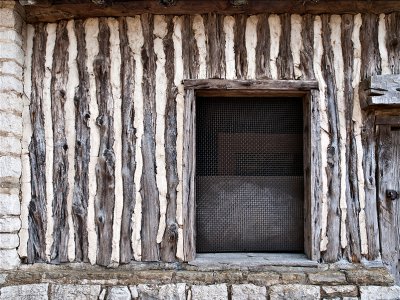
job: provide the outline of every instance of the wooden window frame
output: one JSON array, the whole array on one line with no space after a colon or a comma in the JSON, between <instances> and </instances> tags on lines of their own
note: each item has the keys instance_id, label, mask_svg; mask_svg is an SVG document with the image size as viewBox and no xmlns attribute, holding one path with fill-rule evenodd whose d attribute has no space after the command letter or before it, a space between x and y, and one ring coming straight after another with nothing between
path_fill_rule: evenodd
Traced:
<instances>
[{"instance_id":1,"label":"wooden window frame","mask_svg":"<svg viewBox=\"0 0 400 300\"><path fill-rule=\"evenodd\" d=\"M304 146L303 150L304 160L304 251L307 257L312 260L318 260L320 255L319 247L320 241L319 215L320 184L319 157L320 141L319 136L318 97L319 93L317 81L281 80L236 80L214 79L190 79L184 80L185 94L184 110L183 163L183 249L184 261L193 261L196 256L196 222L195 197L196 139L196 96L222 96L227 97L231 96L288 97L298 97L303 99L303 113L304 119L303 124Z\"/></svg>"}]
</instances>

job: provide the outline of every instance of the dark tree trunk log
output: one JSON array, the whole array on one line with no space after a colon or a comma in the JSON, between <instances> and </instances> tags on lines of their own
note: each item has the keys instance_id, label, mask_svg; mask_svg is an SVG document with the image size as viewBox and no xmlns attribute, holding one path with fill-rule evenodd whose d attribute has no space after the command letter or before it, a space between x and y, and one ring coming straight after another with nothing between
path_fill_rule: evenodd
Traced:
<instances>
[{"instance_id":1,"label":"dark tree trunk log","mask_svg":"<svg viewBox=\"0 0 400 300\"><path fill-rule=\"evenodd\" d=\"M282 27L282 32L280 37L279 46L279 52L277 60L278 79L294 79L294 72L293 61L290 44L291 46L291 16L288 14L280 15Z\"/></svg>"},{"instance_id":2,"label":"dark tree trunk log","mask_svg":"<svg viewBox=\"0 0 400 300\"><path fill-rule=\"evenodd\" d=\"M68 33L66 26L68 21L60 21L57 26L54 54L53 56L52 75L50 90L51 96L51 106L53 130L53 176L54 196L52 205L53 211L54 226L53 233L53 244L51 250L51 260L53 263L68 262L68 239L69 233L67 205L67 197L69 192L68 177L68 170L69 166L68 159L68 148L65 130L65 112L64 107L66 99L66 87L68 79L68 48L69 44Z\"/></svg>"},{"instance_id":3,"label":"dark tree trunk log","mask_svg":"<svg viewBox=\"0 0 400 300\"><path fill-rule=\"evenodd\" d=\"M268 20L268 15L263 14L258 16L257 33L256 58L256 79L271 79L270 64L269 66L270 56L270 30Z\"/></svg>"},{"instance_id":4,"label":"dark tree trunk log","mask_svg":"<svg viewBox=\"0 0 400 300\"><path fill-rule=\"evenodd\" d=\"M31 70L32 86L31 94L30 115L33 133L29 149L31 176L31 200L29 204L29 213L28 217L29 227L29 234L27 252L28 263L32 263L40 261L46 261L46 253L45 255L46 242L45 238L47 221L46 212L46 178L45 169L46 163L45 159L46 153L44 124L43 107L43 80L45 72L45 55L46 49L47 33L45 25L41 23L35 26L35 34L33 38L32 66Z\"/></svg>"},{"instance_id":5,"label":"dark tree trunk log","mask_svg":"<svg viewBox=\"0 0 400 300\"><path fill-rule=\"evenodd\" d=\"M114 140L113 99L111 90L110 75L110 30L108 26L106 18L101 18L99 22L99 34L98 38L99 44L99 53L95 59L93 64L96 83L96 97L99 110L99 114L96 120L96 124L99 128L100 136L100 144L97 163L95 167L97 187L97 191L95 199L95 219L98 243L97 256L97 264L105 266L109 265L111 261L113 226L113 214L115 198L115 194L114 190L115 186L115 155L113 149Z\"/></svg>"},{"instance_id":6,"label":"dark tree trunk log","mask_svg":"<svg viewBox=\"0 0 400 300\"><path fill-rule=\"evenodd\" d=\"M88 176L90 156L90 128L88 124L90 116L88 91L89 89L89 76L86 65L87 57L86 49L85 32L82 20L75 20L75 32L77 39L77 64L79 80L79 84L75 92L74 100L75 108L75 127L76 133L75 156L75 166L74 189L73 196L72 213L75 235L75 259L79 262L88 262L88 243L87 216L89 193L89 180Z\"/></svg>"},{"instance_id":7,"label":"dark tree trunk log","mask_svg":"<svg viewBox=\"0 0 400 300\"><path fill-rule=\"evenodd\" d=\"M156 182L155 134L156 113L155 92L155 71L156 67L155 62L153 29L154 27L153 16L146 14L141 16L142 22L144 40L144 44L142 52L143 69L145 70L143 81L144 130L142 142L143 170L141 180L142 212L142 228L141 232L142 250L142 261L157 261L160 259L159 252L159 246L157 243L157 235L159 224L160 213L159 200L159 194Z\"/></svg>"},{"instance_id":8,"label":"dark tree trunk log","mask_svg":"<svg viewBox=\"0 0 400 300\"><path fill-rule=\"evenodd\" d=\"M400 12L395 12L386 16L386 33L387 31L386 40L386 45L388 53L389 66L392 74L400 74Z\"/></svg>"},{"instance_id":9,"label":"dark tree trunk log","mask_svg":"<svg viewBox=\"0 0 400 300\"><path fill-rule=\"evenodd\" d=\"M203 16L205 26L207 42L208 53L207 58L207 78L225 78L225 37L223 29L223 15L216 15L215 13L211 13Z\"/></svg>"},{"instance_id":10,"label":"dark tree trunk log","mask_svg":"<svg viewBox=\"0 0 400 300\"><path fill-rule=\"evenodd\" d=\"M235 61L236 71L236 75L238 79L245 79L247 76L248 65L247 64L247 59L246 42L245 38L246 24L247 18L245 14L235 15L235 27L234 33L235 31L234 42Z\"/></svg>"},{"instance_id":11,"label":"dark tree trunk log","mask_svg":"<svg viewBox=\"0 0 400 300\"><path fill-rule=\"evenodd\" d=\"M303 49L300 54L300 68L303 74L303 79L310 80L315 79L314 69L313 65L314 45L314 16L309 14L302 17L302 23L302 33L301 31L303 45Z\"/></svg>"}]
</instances>

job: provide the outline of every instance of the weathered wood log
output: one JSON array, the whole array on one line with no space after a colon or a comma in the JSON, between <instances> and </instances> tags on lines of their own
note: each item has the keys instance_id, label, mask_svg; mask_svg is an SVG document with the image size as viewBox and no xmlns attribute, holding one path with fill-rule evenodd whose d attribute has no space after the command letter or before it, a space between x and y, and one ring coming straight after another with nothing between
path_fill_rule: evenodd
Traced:
<instances>
[{"instance_id":1,"label":"weathered wood log","mask_svg":"<svg viewBox=\"0 0 400 300\"><path fill-rule=\"evenodd\" d=\"M225 41L225 37L223 29L223 15L216 15L215 13L211 13L203 16L206 31L207 45L207 78L225 78L225 53L224 49Z\"/></svg>"},{"instance_id":2,"label":"weathered wood log","mask_svg":"<svg viewBox=\"0 0 400 300\"><path fill-rule=\"evenodd\" d=\"M362 92L362 102L363 108L384 107L389 107L400 106L400 77L399 73L394 75L375 75L368 78L363 81L360 85Z\"/></svg>"},{"instance_id":3,"label":"weathered wood log","mask_svg":"<svg viewBox=\"0 0 400 300\"><path fill-rule=\"evenodd\" d=\"M389 66L392 74L400 74L400 12L395 12L386 16L386 45L388 53Z\"/></svg>"},{"instance_id":4,"label":"weathered wood log","mask_svg":"<svg viewBox=\"0 0 400 300\"><path fill-rule=\"evenodd\" d=\"M257 31L256 59L256 79L271 79L271 75L269 62L270 58L270 33L268 19L268 15L263 14L258 16Z\"/></svg>"},{"instance_id":5,"label":"weathered wood log","mask_svg":"<svg viewBox=\"0 0 400 300\"><path fill-rule=\"evenodd\" d=\"M294 72L293 59L290 45L291 35L291 18L289 14L284 14L280 16L282 27L282 31L280 36L279 45L279 53L277 59L278 79L294 79Z\"/></svg>"},{"instance_id":6,"label":"weathered wood log","mask_svg":"<svg viewBox=\"0 0 400 300\"><path fill-rule=\"evenodd\" d=\"M182 37L182 44L183 42L182 50L182 54L184 69L183 67L184 78L186 79L195 78L191 76L192 71L191 70L191 65L192 61L196 59L196 57L191 51L191 50L195 45L193 34L191 34L191 20L190 16L183 16ZM184 46L185 44L186 42L186 46Z\"/></svg>"},{"instance_id":7,"label":"weathered wood log","mask_svg":"<svg viewBox=\"0 0 400 300\"><path fill-rule=\"evenodd\" d=\"M359 262L361 258L361 252L359 220L358 215L360 208L358 196L357 160L357 147L355 139L353 117L354 97L352 84L353 72L353 51L348 51L353 48L352 37L354 26L353 16L347 14L342 16L341 36L342 42L342 51L344 70L344 87L346 131L346 164L347 168L346 177L346 187L341 187L346 189L347 217L346 222L348 246L345 250L349 261Z\"/></svg>"},{"instance_id":8,"label":"weathered wood log","mask_svg":"<svg viewBox=\"0 0 400 300\"><path fill-rule=\"evenodd\" d=\"M328 189L328 200L327 233L328 242L326 251L322 255L325 262L333 262L339 260L341 255L340 246L340 211L339 207L340 191L340 169L339 164L340 160L339 137L339 123L335 76L333 51L331 44L331 31L329 23L330 19L330 15L322 15L322 41L324 52L322 59L322 64L324 67L322 71L326 86L326 98L330 140L327 151L327 166L326 170Z\"/></svg>"},{"instance_id":9,"label":"weathered wood log","mask_svg":"<svg viewBox=\"0 0 400 300\"><path fill-rule=\"evenodd\" d=\"M99 113L96 119L96 124L99 128L100 136L100 145L96 167L96 176L97 190L95 200L95 220L98 244L96 263L105 266L109 265L111 261L113 225L113 214L115 198L114 187L115 189L115 155L113 150L114 138L113 99L111 90L110 75L110 30L105 18L99 19L99 33L98 37L99 45L99 52L93 63L96 85L96 95Z\"/></svg>"},{"instance_id":10,"label":"weathered wood log","mask_svg":"<svg viewBox=\"0 0 400 300\"><path fill-rule=\"evenodd\" d=\"M87 219L87 214L89 194L89 180L88 176L90 156L90 128L88 123L91 116L89 108L89 97L88 93L89 87L89 76L86 65L87 56L86 49L85 32L82 20L75 20L75 32L77 39L77 64L79 80L79 84L75 92L74 98L75 110L75 127L76 133L75 156L75 172L73 198L72 212L75 234L75 257L76 261L88 262L88 242Z\"/></svg>"},{"instance_id":11,"label":"weathered wood log","mask_svg":"<svg viewBox=\"0 0 400 300\"><path fill-rule=\"evenodd\" d=\"M167 78L167 88L166 92L167 100L165 112L165 157L166 167L167 193L166 197L167 201L166 222L166 226L161 244L161 261L172 262L176 260L176 255L178 235L178 226L176 218L177 196L177 188L179 181L177 170L177 152L176 148L177 130L177 116L176 97L178 92L177 88L174 84L174 48L172 36L174 29L174 25L172 17L166 17L166 21L168 25L168 33L163 42L165 57L165 71Z\"/></svg>"},{"instance_id":12,"label":"weathered wood log","mask_svg":"<svg viewBox=\"0 0 400 300\"><path fill-rule=\"evenodd\" d=\"M51 256L50 258L53 263L68 262L68 237L69 225L68 227L67 197L69 192L68 177L68 171L69 165L67 153L69 145L67 144L65 128L65 111L64 106L66 99L66 88L69 70L68 67L68 49L69 43L67 27L67 21L60 21L57 26L55 45L53 57L52 74L50 90L51 96L51 106L53 138L53 174L54 196L52 205L53 209L54 228L53 231L53 243L51 249Z\"/></svg>"},{"instance_id":13,"label":"weathered wood log","mask_svg":"<svg viewBox=\"0 0 400 300\"><path fill-rule=\"evenodd\" d=\"M247 16L242 14L243 15L235 15L235 23L234 30L235 34L234 41L235 65L236 69L236 75L238 79L245 79L247 76L248 65L247 60L246 42L245 38L246 24Z\"/></svg>"},{"instance_id":14,"label":"weathered wood log","mask_svg":"<svg viewBox=\"0 0 400 300\"><path fill-rule=\"evenodd\" d=\"M123 192L123 207L121 221L120 252L120 263L128 263L132 260L134 256L131 239L132 235L132 216L135 206L135 200L136 188L134 178L136 167L135 151L136 147L136 130L134 123L135 112L133 102L133 98L135 82L135 61L132 51L129 46L127 27L127 23L125 17L119 20L120 44L120 49L123 62L121 65L121 92L122 104L121 108L122 118L122 170Z\"/></svg>"},{"instance_id":15,"label":"weathered wood log","mask_svg":"<svg viewBox=\"0 0 400 300\"><path fill-rule=\"evenodd\" d=\"M300 68L303 75L303 79L310 80L315 79L313 64L314 48L314 16L309 14L302 17L303 21L302 31L301 33L303 45L303 49L300 54Z\"/></svg>"},{"instance_id":16,"label":"weathered wood log","mask_svg":"<svg viewBox=\"0 0 400 300\"><path fill-rule=\"evenodd\" d=\"M31 142L29 146L29 151L31 174L31 187L32 197L29 206L29 213L28 217L29 223L29 234L27 252L27 257L28 263L32 263L40 261L46 261L46 256L45 252L46 244L46 237L45 239L47 221L46 212L46 186L45 161L46 151L44 127L43 105L42 101L43 93L43 81L45 70L45 58L47 35L45 24L37 24L35 27L35 34L33 38L32 66L31 71L32 85L31 94L30 115L33 132Z\"/></svg>"},{"instance_id":17,"label":"weathered wood log","mask_svg":"<svg viewBox=\"0 0 400 300\"><path fill-rule=\"evenodd\" d=\"M194 18L194 17L196 17L191 15L184 19L187 20L184 24L189 26L183 28L183 36L188 37L188 47L182 47L184 48L188 48L189 54L187 64L185 64L189 70L189 78L198 78L199 76L200 63L199 58L199 50L196 42L195 35L193 30Z\"/></svg>"},{"instance_id":18,"label":"weathered wood log","mask_svg":"<svg viewBox=\"0 0 400 300\"><path fill-rule=\"evenodd\" d=\"M374 117L371 112L365 112L363 116L364 124L361 134L363 147L363 162L365 181L365 213L367 233L368 249L368 259L372 260L379 257L379 233L377 214L375 168L375 138ZM381 61L379 53L378 36L378 16L370 14L366 14L362 16L362 25L360 29L361 55L361 80L368 78L370 76L381 74Z\"/></svg>"},{"instance_id":19,"label":"weathered wood log","mask_svg":"<svg viewBox=\"0 0 400 300\"><path fill-rule=\"evenodd\" d=\"M153 16L146 14L141 15L144 40L142 55L143 69L145 69L142 87L143 91L144 123L144 130L142 142L143 170L141 180L142 212L142 227L141 234L142 256L142 261L158 261L160 257L159 254L159 246L157 243L157 235L159 224L160 215L159 196L156 180L156 171L155 167L156 163L155 152L155 127L156 119L155 96L155 61L153 31L154 25Z\"/></svg>"}]
</instances>

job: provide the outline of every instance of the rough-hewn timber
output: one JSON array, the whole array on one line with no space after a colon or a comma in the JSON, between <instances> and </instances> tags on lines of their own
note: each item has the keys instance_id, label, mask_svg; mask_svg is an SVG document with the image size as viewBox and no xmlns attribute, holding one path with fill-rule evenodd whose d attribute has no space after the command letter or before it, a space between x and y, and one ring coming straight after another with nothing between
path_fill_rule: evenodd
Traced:
<instances>
[{"instance_id":1,"label":"rough-hewn timber","mask_svg":"<svg viewBox=\"0 0 400 300\"><path fill-rule=\"evenodd\" d=\"M235 57L236 75L238 79L242 79L247 77L247 56L245 38L246 23L246 19L245 15L235 15L235 30L234 49Z\"/></svg>"},{"instance_id":2,"label":"rough-hewn timber","mask_svg":"<svg viewBox=\"0 0 400 300\"><path fill-rule=\"evenodd\" d=\"M285 14L281 16L282 31L280 36L279 45L279 53L277 58L277 62L278 78L281 79L293 79L294 77L293 60L291 50L288 45L290 45L291 31L291 18L289 14Z\"/></svg>"}]
</instances>

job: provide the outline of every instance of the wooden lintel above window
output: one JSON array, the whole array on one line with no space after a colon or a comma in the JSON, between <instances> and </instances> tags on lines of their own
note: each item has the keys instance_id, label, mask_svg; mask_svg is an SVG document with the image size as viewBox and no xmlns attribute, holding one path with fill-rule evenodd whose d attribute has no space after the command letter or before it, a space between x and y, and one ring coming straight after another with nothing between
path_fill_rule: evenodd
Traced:
<instances>
[{"instance_id":1,"label":"wooden lintel above window","mask_svg":"<svg viewBox=\"0 0 400 300\"><path fill-rule=\"evenodd\" d=\"M311 0L253 0L243 1L221 0L106 0L20 0L20 4L25 5L27 22L33 23L38 22L52 22L63 19L95 17L107 16L107 17L130 16L137 14L149 13L158 14L200 14L205 13L240 14L277 13L315 14L330 13L334 14L353 13L388 13L396 11L400 11L400 1L396 0Z\"/></svg>"}]
</instances>

